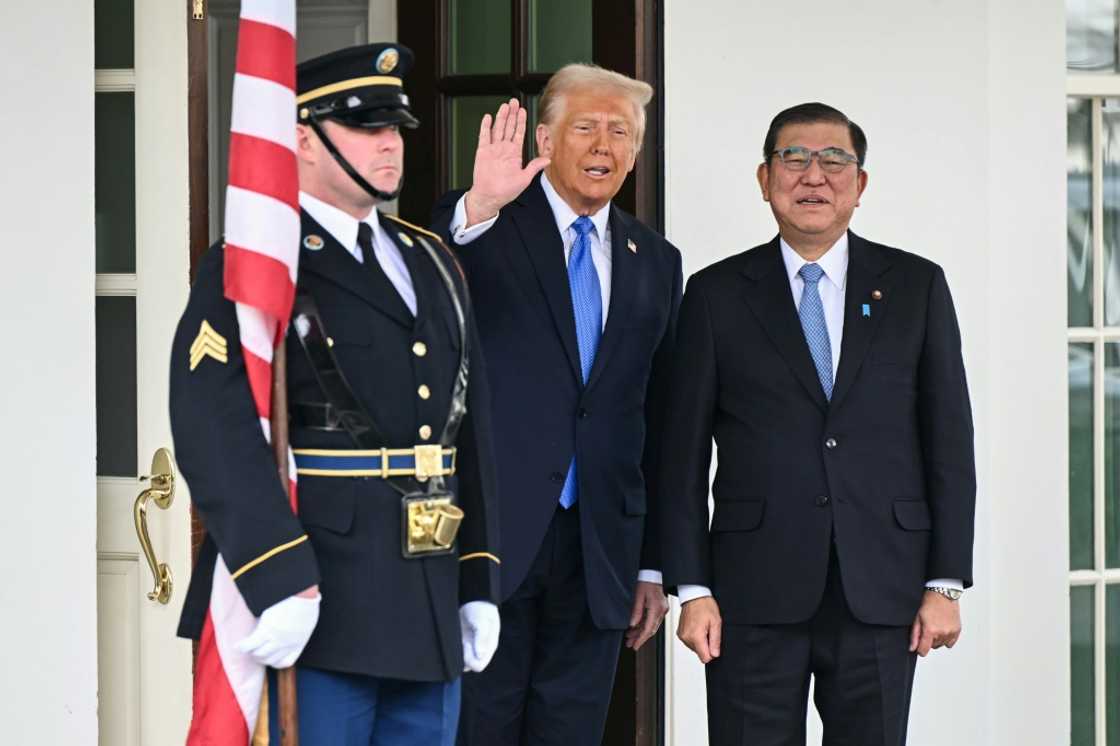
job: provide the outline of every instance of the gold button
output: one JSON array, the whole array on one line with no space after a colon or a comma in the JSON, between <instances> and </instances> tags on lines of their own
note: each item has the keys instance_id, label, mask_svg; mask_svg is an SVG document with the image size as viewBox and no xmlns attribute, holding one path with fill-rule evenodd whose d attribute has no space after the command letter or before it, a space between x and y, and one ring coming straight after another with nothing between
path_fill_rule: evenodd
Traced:
<instances>
[{"instance_id":1,"label":"gold button","mask_svg":"<svg viewBox=\"0 0 1120 746\"><path fill-rule=\"evenodd\" d=\"M421 399L426 400L430 399L431 393L429 387L426 385L420 385L418 389L418 394Z\"/></svg>"},{"instance_id":2,"label":"gold button","mask_svg":"<svg viewBox=\"0 0 1120 746\"><path fill-rule=\"evenodd\" d=\"M328 336L327 339L328 347L334 347L334 343L333 338L332 338Z\"/></svg>"},{"instance_id":3,"label":"gold button","mask_svg":"<svg viewBox=\"0 0 1120 746\"><path fill-rule=\"evenodd\" d=\"M424 357L427 353L427 348L425 343L418 341L412 346L413 353L418 357Z\"/></svg>"},{"instance_id":4,"label":"gold button","mask_svg":"<svg viewBox=\"0 0 1120 746\"><path fill-rule=\"evenodd\" d=\"M431 438L432 434L432 428L428 425L424 425L419 428L419 435L422 440L427 440Z\"/></svg>"}]
</instances>

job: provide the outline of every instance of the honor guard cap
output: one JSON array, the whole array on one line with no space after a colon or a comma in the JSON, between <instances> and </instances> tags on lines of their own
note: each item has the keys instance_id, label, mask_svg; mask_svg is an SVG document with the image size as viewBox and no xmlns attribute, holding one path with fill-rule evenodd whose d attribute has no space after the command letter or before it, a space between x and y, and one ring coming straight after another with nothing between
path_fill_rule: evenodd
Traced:
<instances>
[{"instance_id":1,"label":"honor guard cap","mask_svg":"<svg viewBox=\"0 0 1120 746\"><path fill-rule=\"evenodd\" d=\"M403 90L403 78L413 65L413 53L405 46L393 43L376 43L347 48L305 61L297 66L297 113L299 123L307 123L313 119L333 119L347 126L371 129L395 125L413 129L420 123L412 114L408 97Z\"/></svg>"}]
</instances>

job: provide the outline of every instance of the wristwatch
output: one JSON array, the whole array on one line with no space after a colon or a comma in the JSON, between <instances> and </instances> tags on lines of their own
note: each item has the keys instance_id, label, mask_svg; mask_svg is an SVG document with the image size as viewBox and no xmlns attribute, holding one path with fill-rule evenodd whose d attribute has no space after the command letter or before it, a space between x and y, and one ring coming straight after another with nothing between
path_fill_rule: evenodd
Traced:
<instances>
[{"instance_id":1,"label":"wristwatch","mask_svg":"<svg viewBox=\"0 0 1120 746\"><path fill-rule=\"evenodd\" d=\"M963 591L958 589L938 586L926 586L925 590L937 593L952 601L958 601L963 594Z\"/></svg>"}]
</instances>

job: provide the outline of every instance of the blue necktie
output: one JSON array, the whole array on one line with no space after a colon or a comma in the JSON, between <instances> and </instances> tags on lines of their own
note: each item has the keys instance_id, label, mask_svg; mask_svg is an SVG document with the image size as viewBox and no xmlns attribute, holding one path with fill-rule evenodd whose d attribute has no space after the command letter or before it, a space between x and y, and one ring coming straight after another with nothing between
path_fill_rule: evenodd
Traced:
<instances>
[{"instance_id":1,"label":"blue necktie","mask_svg":"<svg viewBox=\"0 0 1120 746\"><path fill-rule=\"evenodd\" d=\"M802 265L799 274L805 282L799 307L799 316L804 335L826 399L831 399L833 384L833 371L831 345L818 285L825 272L815 263Z\"/></svg>"},{"instance_id":2,"label":"blue necktie","mask_svg":"<svg viewBox=\"0 0 1120 746\"><path fill-rule=\"evenodd\" d=\"M569 283L574 314L582 377L584 384L588 381L602 332L603 310L599 279L592 259L591 248L591 233L596 229L593 223L587 216L580 216L571 226L577 235L572 246L568 262ZM575 458L573 456L559 500L561 505L567 510L577 501L578 495Z\"/></svg>"}]
</instances>

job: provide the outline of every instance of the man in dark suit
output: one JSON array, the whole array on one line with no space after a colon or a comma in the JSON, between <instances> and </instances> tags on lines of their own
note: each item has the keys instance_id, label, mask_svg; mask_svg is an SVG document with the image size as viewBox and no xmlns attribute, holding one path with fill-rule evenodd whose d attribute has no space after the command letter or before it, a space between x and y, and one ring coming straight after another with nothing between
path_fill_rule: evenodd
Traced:
<instances>
[{"instance_id":1,"label":"man in dark suit","mask_svg":"<svg viewBox=\"0 0 1120 746\"><path fill-rule=\"evenodd\" d=\"M521 168L526 115L514 99L483 119L471 190L445 196L436 207L435 228L452 242L466 269L473 294L494 402L493 417L502 535L502 635L495 658L484 673L465 676L460 743L471 746L599 744L622 640L635 650L655 633L666 610L654 518L659 498L655 462L663 429L661 414L682 284L680 253L669 242L611 203L634 164L644 129L644 108L653 93L648 85L593 66L572 64L555 74L542 94L536 139L540 158Z\"/></svg>"},{"instance_id":2,"label":"man in dark suit","mask_svg":"<svg viewBox=\"0 0 1120 746\"><path fill-rule=\"evenodd\" d=\"M402 127L417 126L401 87L413 55L401 45L375 44L347 49L302 63L297 72L299 114L295 140L302 228L295 310L287 334L287 387L300 514L292 514L251 398L239 337L239 314L223 291L223 272L231 250L218 243L204 257L174 341L171 381L171 420L179 462L208 531L184 608L180 634L197 638L206 618L216 555L219 551L247 606L259 620L249 637L227 641L262 664L282 668L295 664L302 745L451 746L458 721L460 673L484 668L498 642L498 564L488 392L463 276L453 255L434 234L379 212L375 206L397 196L403 165ZM193 342L199 339L222 352L191 358ZM275 677L270 674L271 733L276 731ZM463 520L456 540L454 518Z\"/></svg>"},{"instance_id":3,"label":"man in dark suit","mask_svg":"<svg viewBox=\"0 0 1120 746\"><path fill-rule=\"evenodd\" d=\"M958 597L971 582L975 489L973 429L957 320L944 274L938 266L912 254L867 241L847 229L868 179L863 167L867 144L863 131L835 108L807 103L779 113L766 137L757 179L779 225L778 238L713 265L692 276L682 306L669 417L674 426L664 439L662 533L664 578L683 603L678 636L706 663L711 744L803 745L810 676L827 745L896 746L904 743L916 656L956 644L961 627ZM708 481L713 436L721 457L712 490L716 507L709 528Z\"/></svg>"}]
</instances>

